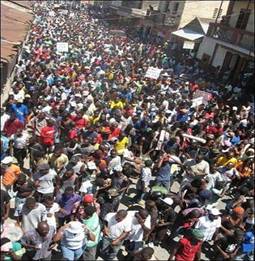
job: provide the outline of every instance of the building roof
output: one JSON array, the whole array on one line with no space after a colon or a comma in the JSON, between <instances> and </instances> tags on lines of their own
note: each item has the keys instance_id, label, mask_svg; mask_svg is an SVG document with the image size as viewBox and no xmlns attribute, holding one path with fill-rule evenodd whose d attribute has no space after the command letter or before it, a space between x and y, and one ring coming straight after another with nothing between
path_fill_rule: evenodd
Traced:
<instances>
[{"instance_id":1,"label":"building roof","mask_svg":"<svg viewBox=\"0 0 255 261\"><path fill-rule=\"evenodd\" d=\"M1 58L10 59L12 54L15 54L16 51L12 47L17 44L22 42L25 38L26 35L29 28L29 22L33 19L33 15L27 12L21 11L15 8L5 5L7 4L2 4L3 2L2 0L1 5Z\"/></svg>"},{"instance_id":2,"label":"building roof","mask_svg":"<svg viewBox=\"0 0 255 261\"><path fill-rule=\"evenodd\" d=\"M9 2L12 2L23 7L31 10L32 9L33 1L29 0L31 1L27 1L23 0L25 1L21 0L23 1L19 0L9 0Z\"/></svg>"},{"instance_id":3,"label":"building roof","mask_svg":"<svg viewBox=\"0 0 255 261\"><path fill-rule=\"evenodd\" d=\"M194 41L204 36L204 35L193 31L185 28L181 29L180 29L176 31L172 32L172 34L185 39L192 41Z\"/></svg>"},{"instance_id":4,"label":"building roof","mask_svg":"<svg viewBox=\"0 0 255 261\"><path fill-rule=\"evenodd\" d=\"M198 21L199 21L201 26L202 26L203 30L205 33L206 34L208 30L209 26L209 24L215 21L215 19L205 18L201 18L197 17Z\"/></svg>"},{"instance_id":5,"label":"building roof","mask_svg":"<svg viewBox=\"0 0 255 261\"><path fill-rule=\"evenodd\" d=\"M209 27L209 23L216 21L214 19L204 18L195 17L195 18L188 23L184 26L183 25L182 29L188 29L198 33L203 34L205 35L207 32Z\"/></svg>"}]
</instances>

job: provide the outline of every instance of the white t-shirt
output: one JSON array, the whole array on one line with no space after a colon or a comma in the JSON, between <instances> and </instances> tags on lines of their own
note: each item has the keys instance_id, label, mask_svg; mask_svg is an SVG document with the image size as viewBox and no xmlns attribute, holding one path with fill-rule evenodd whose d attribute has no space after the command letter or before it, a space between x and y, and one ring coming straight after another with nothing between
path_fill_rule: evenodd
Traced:
<instances>
[{"instance_id":1,"label":"white t-shirt","mask_svg":"<svg viewBox=\"0 0 255 261\"><path fill-rule=\"evenodd\" d=\"M46 220L46 209L44 205L40 203L35 203L37 204L35 208L31 210L29 210L26 208L24 203L23 203L19 205L18 205L15 211L14 216L17 217L21 217L22 215L22 228L24 232L26 232L37 228L38 223Z\"/></svg>"},{"instance_id":2,"label":"white t-shirt","mask_svg":"<svg viewBox=\"0 0 255 261\"><path fill-rule=\"evenodd\" d=\"M201 217L200 217L195 227L202 230L204 234L204 237L203 241L208 241L212 240L213 236L217 229L221 227L221 218L219 217L213 221L209 220L208 216L203 216Z\"/></svg>"},{"instance_id":3,"label":"white t-shirt","mask_svg":"<svg viewBox=\"0 0 255 261\"><path fill-rule=\"evenodd\" d=\"M108 223L108 227L110 231L109 236L112 240L114 240L121 236L124 232L130 232L131 230L132 219L127 215L121 222L117 222L115 218L116 213L108 213L105 217L105 221L109 222Z\"/></svg>"},{"instance_id":4,"label":"white t-shirt","mask_svg":"<svg viewBox=\"0 0 255 261\"><path fill-rule=\"evenodd\" d=\"M210 172L210 166L208 162L204 160L202 160L202 161L198 163L193 166L191 166L192 171L197 175L208 175Z\"/></svg>"},{"instance_id":5,"label":"white t-shirt","mask_svg":"<svg viewBox=\"0 0 255 261\"><path fill-rule=\"evenodd\" d=\"M128 211L128 218L132 221L131 226L131 230L130 234L128 238L131 241L137 241L135 242L143 241L143 238L144 232L142 227L138 222L137 218L135 217L135 213L137 213L137 211ZM149 214L145 221L144 225L149 229L151 229L151 217Z\"/></svg>"},{"instance_id":6,"label":"white t-shirt","mask_svg":"<svg viewBox=\"0 0 255 261\"><path fill-rule=\"evenodd\" d=\"M51 226L53 226L56 230L56 220L55 213L57 213L60 209L60 207L58 203L54 202L51 208L46 208L47 218L46 217L47 223ZM48 216L48 214L50 215L52 216Z\"/></svg>"},{"instance_id":7,"label":"white t-shirt","mask_svg":"<svg viewBox=\"0 0 255 261\"><path fill-rule=\"evenodd\" d=\"M13 135L14 144L14 148L20 149L24 149L27 145L29 140L29 135L26 133L22 133L21 137L16 137L18 136Z\"/></svg>"},{"instance_id":8,"label":"white t-shirt","mask_svg":"<svg viewBox=\"0 0 255 261\"><path fill-rule=\"evenodd\" d=\"M150 168L149 167L145 167L142 169L141 178L144 183L145 187L148 187L150 184L150 182L152 178L152 173Z\"/></svg>"},{"instance_id":9,"label":"white t-shirt","mask_svg":"<svg viewBox=\"0 0 255 261\"><path fill-rule=\"evenodd\" d=\"M54 179L57 175L56 171L52 169L50 169L48 173L46 175L42 176L38 179L39 181L39 187L37 189L38 192L44 194L48 194L53 193L54 189L53 179L54 181Z\"/></svg>"},{"instance_id":10,"label":"white t-shirt","mask_svg":"<svg viewBox=\"0 0 255 261\"><path fill-rule=\"evenodd\" d=\"M110 172L111 175L113 171L116 167L121 167L121 160L120 156L117 156L115 157L110 161L108 165L108 169Z\"/></svg>"},{"instance_id":11,"label":"white t-shirt","mask_svg":"<svg viewBox=\"0 0 255 261\"><path fill-rule=\"evenodd\" d=\"M1 131L3 131L5 122L11 117L7 114L5 112L2 116L1 114Z\"/></svg>"}]
</instances>

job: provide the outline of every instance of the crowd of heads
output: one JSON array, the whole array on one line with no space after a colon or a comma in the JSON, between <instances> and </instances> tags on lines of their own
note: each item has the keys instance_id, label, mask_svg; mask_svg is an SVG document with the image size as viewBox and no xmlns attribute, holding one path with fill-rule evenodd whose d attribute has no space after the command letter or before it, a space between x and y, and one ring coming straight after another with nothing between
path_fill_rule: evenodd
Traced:
<instances>
[{"instance_id":1,"label":"crowd of heads","mask_svg":"<svg viewBox=\"0 0 255 261\"><path fill-rule=\"evenodd\" d=\"M12 89L1 113L1 248L4 256L15 260L21 256L35 260L51 258L53 250L59 246L63 260L96 260L98 254L107 260L119 259L121 250L126 250L125 260L148 260L153 258L155 244L170 252L169 260L193 260L201 251L212 259L223 260L251 258L254 245L254 188L253 183L254 161L254 107L242 81L235 84L223 83L220 78L210 82L199 62L186 55L178 59L169 54L169 44L142 40L138 30L136 39L130 38L106 25L100 17L105 12L99 7L81 5L76 9L54 8L54 4L44 1L35 4L33 8L35 17L19 62L16 66ZM22 229L22 237L15 240L9 238L11 228L8 222L12 215ZM146 73L149 67L157 67L162 71L157 79L147 78ZM62 52L57 49L57 43L68 42L68 52ZM195 101L200 90L206 94L198 105ZM10 199L15 200L14 215L10 207Z\"/></svg>"}]
</instances>

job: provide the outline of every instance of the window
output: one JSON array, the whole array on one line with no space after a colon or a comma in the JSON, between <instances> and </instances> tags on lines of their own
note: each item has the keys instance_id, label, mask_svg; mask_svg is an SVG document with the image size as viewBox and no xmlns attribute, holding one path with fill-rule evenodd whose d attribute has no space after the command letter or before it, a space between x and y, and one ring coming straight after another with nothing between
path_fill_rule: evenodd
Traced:
<instances>
[{"instance_id":1,"label":"window","mask_svg":"<svg viewBox=\"0 0 255 261\"><path fill-rule=\"evenodd\" d=\"M216 18L217 17L218 9L219 8L215 8L213 14L213 18Z\"/></svg>"},{"instance_id":2,"label":"window","mask_svg":"<svg viewBox=\"0 0 255 261\"><path fill-rule=\"evenodd\" d=\"M165 1L165 5L164 12L169 12L169 4L171 3L167 1L166 3Z\"/></svg>"},{"instance_id":3,"label":"window","mask_svg":"<svg viewBox=\"0 0 255 261\"><path fill-rule=\"evenodd\" d=\"M179 3L175 3L173 9L172 13L175 14L177 13L179 7Z\"/></svg>"},{"instance_id":4,"label":"window","mask_svg":"<svg viewBox=\"0 0 255 261\"><path fill-rule=\"evenodd\" d=\"M220 9L218 15L218 17L221 17L223 9Z\"/></svg>"},{"instance_id":5,"label":"window","mask_svg":"<svg viewBox=\"0 0 255 261\"><path fill-rule=\"evenodd\" d=\"M243 29L243 31L246 27L248 23L249 18L251 11L252 10L241 9L240 12L237 22L235 27L239 29Z\"/></svg>"}]
</instances>

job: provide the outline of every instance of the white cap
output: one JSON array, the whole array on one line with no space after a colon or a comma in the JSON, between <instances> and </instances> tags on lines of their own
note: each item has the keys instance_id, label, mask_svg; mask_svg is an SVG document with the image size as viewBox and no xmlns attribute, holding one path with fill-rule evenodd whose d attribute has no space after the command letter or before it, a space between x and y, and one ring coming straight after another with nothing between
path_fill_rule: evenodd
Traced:
<instances>
[{"instance_id":1,"label":"white cap","mask_svg":"<svg viewBox=\"0 0 255 261\"><path fill-rule=\"evenodd\" d=\"M4 164L8 164L13 163L13 157L11 156L6 156L5 158L1 160L1 163Z\"/></svg>"},{"instance_id":2,"label":"white cap","mask_svg":"<svg viewBox=\"0 0 255 261\"><path fill-rule=\"evenodd\" d=\"M216 208L209 205L207 208L207 209L210 213L211 214L215 216L221 215L221 212Z\"/></svg>"},{"instance_id":3,"label":"white cap","mask_svg":"<svg viewBox=\"0 0 255 261\"><path fill-rule=\"evenodd\" d=\"M173 204L173 200L170 198L165 198L161 200L163 201L163 202L170 206Z\"/></svg>"},{"instance_id":4,"label":"white cap","mask_svg":"<svg viewBox=\"0 0 255 261\"><path fill-rule=\"evenodd\" d=\"M96 170L97 168L94 162L91 161L87 163L88 169L91 170Z\"/></svg>"},{"instance_id":5,"label":"white cap","mask_svg":"<svg viewBox=\"0 0 255 261\"><path fill-rule=\"evenodd\" d=\"M118 166L114 167L114 170L120 172L123 170L122 166L120 165L116 165Z\"/></svg>"}]
</instances>

